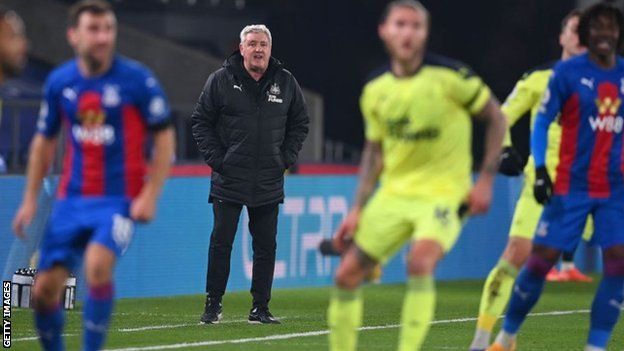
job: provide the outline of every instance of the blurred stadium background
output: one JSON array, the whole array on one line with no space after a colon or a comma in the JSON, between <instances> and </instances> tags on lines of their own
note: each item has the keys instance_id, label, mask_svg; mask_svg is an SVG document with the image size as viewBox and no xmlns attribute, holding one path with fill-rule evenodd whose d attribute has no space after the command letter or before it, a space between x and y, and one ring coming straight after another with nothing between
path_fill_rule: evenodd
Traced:
<instances>
[{"instance_id":1,"label":"blurred stadium background","mask_svg":"<svg viewBox=\"0 0 624 351\"><path fill-rule=\"evenodd\" d=\"M118 46L121 53L145 63L154 70L164 86L173 106L178 137L177 157L180 165L201 163L194 142L190 136L188 117L208 74L221 66L223 59L238 46L238 33L243 26L250 23L266 23L276 38L273 53L284 62L304 87L312 116L312 130L301 159L302 163L326 163L357 164L363 136L362 122L357 103L361 88L370 72L386 63L386 56L376 33L376 22L386 2L381 0L303 1L269 0L112 0L120 23ZM592 1L554 0L550 1L528 0L461 2L440 0L424 2L433 15L430 49L460 59L473 67L502 99L508 94L516 80L528 69L559 57L558 35L561 18L573 7L586 5ZM30 62L26 75L2 88L3 120L0 129L0 153L6 162L9 174L23 172L29 140L34 130L34 122L43 80L52 68L73 55L65 39L66 11L72 0L2 0L3 4L15 9L24 18L31 43ZM481 138L475 137L475 155L479 158Z\"/></svg>"},{"instance_id":2,"label":"blurred stadium background","mask_svg":"<svg viewBox=\"0 0 624 351\"><path fill-rule=\"evenodd\" d=\"M172 105L177 136L176 163L172 177L166 184L155 222L138 228L132 245L117 269L117 291L120 298L142 298L203 294L208 243L213 218L207 202L209 169L203 164L191 135L189 116L206 78L238 44L238 33L244 25L264 22L272 31L274 40L273 55L282 60L304 88L311 116L311 129L298 165L287 177L285 202L280 213L275 288L288 288L330 285L338 259L321 257L317 252L319 240L330 236L347 212L355 191L357 167L363 138L362 121L358 106L358 97L369 73L385 63L386 57L376 33L377 20L386 0L323 0L309 1L263 0L112 0L119 22L118 49L120 53L143 62L154 71L163 84ZM482 0L476 1L422 0L432 14L430 50L462 60L472 66L492 88L500 100L504 99L523 72L542 63L558 59L561 52L557 42L561 18L574 7L586 5L594 1L548 0ZM34 132L43 81L54 66L73 56L65 39L66 11L72 0L0 0L1 4L16 10L25 21L30 42L29 62L25 75L0 87L0 264L3 280L9 280L15 269L27 266L41 236L55 186L59 163L46 181L38 215L26 241L16 240L10 231L10 223L21 198L29 142ZM436 272L441 280L482 279L494 264L507 239L507 231L522 179L499 177L496 183L494 203L489 215L469 220L458 244ZM231 292L249 289L251 270L251 247L244 213L232 257L232 270L228 287ZM381 283L401 283L405 277L404 252L385 268ZM599 266L595 250L583 246L577 254L578 266L594 272ZM526 158L528 152L528 118L513 129L514 141ZM475 124L473 148L476 163L481 158L482 127ZM79 278L78 296L85 294ZM196 309L198 319L201 306L198 298Z\"/></svg>"}]
</instances>

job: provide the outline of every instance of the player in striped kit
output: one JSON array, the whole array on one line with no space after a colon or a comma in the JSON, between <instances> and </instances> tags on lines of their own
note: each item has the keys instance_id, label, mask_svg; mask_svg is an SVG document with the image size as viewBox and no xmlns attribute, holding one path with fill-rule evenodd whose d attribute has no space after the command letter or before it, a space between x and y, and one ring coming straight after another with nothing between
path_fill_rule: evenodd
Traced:
<instances>
[{"instance_id":1,"label":"player in striped kit","mask_svg":"<svg viewBox=\"0 0 624 351\"><path fill-rule=\"evenodd\" d=\"M24 230L35 214L41 182L52 161L59 131L64 128L67 133L65 154L57 198L40 247L41 253L33 296L36 327L44 350L60 350L64 348L61 335L64 322L60 299L66 278L83 260L88 289L83 314L84 335L83 350L99 350L103 346L113 306L113 269L117 258L125 252L132 237L134 221L147 222L153 218L159 193L169 171L174 149L174 137L166 98L158 82L151 72L140 64L115 54L116 18L109 4L100 0L84 0L70 8L68 38L77 56L52 72L46 81L37 134L32 141L27 174L27 183L22 204L14 219L14 231L23 236ZM144 146L150 131L153 137L153 152L149 172L144 155Z\"/></svg>"},{"instance_id":2,"label":"player in striped kit","mask_svg":"<svg viewBox=\"0 0 624 351\"><path fill-rule=\"evenodd\" d=\"M545 206L536 230L532 254L516 280L502 329L489 351L515 350L516 336L526 316L540 297L547 273L557 261L562 252L573 250L579 244L588 214L594 218L594 234L592 241L601 247L603 252L603 277L592 304L590 328L585 351L605 351L613 328L617 322L624 299L624 158L622 133L624 126L622 99L624 95L624 59L616 54L624 42L624 15L610 4L600 3L586 10L580 18L578 31L581 44L588 48L588 52L556 65L536 118L531 140L531 148L535 163L534 197ZM548 127L557 118L562 130L556 180L553 184L546 166L546 152L548 145Z\"/></svg>"}]
</instances>

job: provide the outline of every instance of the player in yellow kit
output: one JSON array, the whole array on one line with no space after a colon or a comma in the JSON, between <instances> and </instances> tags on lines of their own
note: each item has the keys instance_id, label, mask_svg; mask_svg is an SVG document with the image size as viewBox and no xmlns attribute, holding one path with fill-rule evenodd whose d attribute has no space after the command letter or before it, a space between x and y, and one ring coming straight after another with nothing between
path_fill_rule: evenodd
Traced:
<instances>
[{"instance_id":1,"label":"player in yellow kit","mask_svg":"<svg viewBox=\"0 0 624 351\"><path fill-rule=\"evenodd\" d=\"M517 274L531 252L533 236L543 208L533 197L533 186L535 173L533 157L530 157L524 169L524 185L517 203L509 234L509 240L500 260L490 273L484 286L481 299L476 332L470 347L470 351L481 351L488 348L493 327L499 316L504 312ZM543 93L546 89L555 62L531 70L523 76L505 102L502 108L511 127L530 112L532 126L534 117L541 104ZM578 22L581 14L580 10L573 10L563 20L559 41L562 48L562 60L583 53L586 49L580 45L577 33ZM510 134L508 132L505 139L500 172L507 175L518 175L522 172L520 158L512 147ZM547 167L551 175L555 173L555 168L558 163L561 129L558 124L552 123L548 133ZM573 253L567 253L560 273L554 272L554 279L587 281L591 278L585 276L573 266ZM586 235L591 235L591 229L586 229Z\"/></svg>"},{"instance_id":2,"label":"player in yellow kit","mask_svg":"<svg viewBox=\"0 0 624 351\"><path fill-rule=\"evenodd\" d=\"M355 204L334 236L334 246L343 251L352 237L354 243L344 253L335 277L336 287L332 295L328 312L330 350L351 351L357 348L357 333L362 321L363 305L359 287L364 278L377 263L384 263L406 243L411 242L408 264L408 283L402 311L399 351L420 350L435 311L435 292L433 272L437 264L457 240L461 227L461 220L457 210L466 202L470 214L486 213L491 201L493 180L498 168L498 160L507 124L498 103L482 80L461 63L427 53L426 44L429 28L429 14L420 2L412 0L398 0L388 5L379 25L379 34L389 53L391 61L390 68L367 83L361 97L361 109L365 119L366 143L361 162L359 183ZM485 157L478 179L471 189L471 114L487 121Z\"/></svg>"}]
</instances>

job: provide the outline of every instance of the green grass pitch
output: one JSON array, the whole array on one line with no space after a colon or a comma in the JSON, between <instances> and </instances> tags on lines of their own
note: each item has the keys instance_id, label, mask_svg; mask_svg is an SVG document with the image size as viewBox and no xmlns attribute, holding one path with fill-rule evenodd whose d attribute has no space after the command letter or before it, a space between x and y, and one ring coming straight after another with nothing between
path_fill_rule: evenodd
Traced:
<instances>
[{"instance_id":1,"label":"green grass pitch","mask_svg":"<svg viewBox=\"0 0 624 351\"><path fill-rule=\"evenodd\" d=\"M273 295L272 312L283 320L283 324L278 326L248 325L246 319L250 304L250 295L245 292L227 294L224 300L224 321L218 325L199 325L198 320L203 307L203 295L163 298L137 299L121 299L117 304L106 346L107 350L251 350L282 351L327 350L326 311L330 289L324 288L275 290ZM519 351L563 351L582 350L588 328L589 308L597 284L549 283L541 300L523 327L519 339ZM435 321L422 350L467 350L473 334L482 281L438 282L438 303ZM364 329L360 333L359 350L395 350L400 312L404 289L403 285L372 285L365 287L365 308ZM29 310L13 309L13 350L39 350ZM79 350L81 337L80 310L67 313L66 338L67 350ZM609 349L616 351L624 349L624 323L620 322L616 328Z\"/></svg>"}]
</instances>

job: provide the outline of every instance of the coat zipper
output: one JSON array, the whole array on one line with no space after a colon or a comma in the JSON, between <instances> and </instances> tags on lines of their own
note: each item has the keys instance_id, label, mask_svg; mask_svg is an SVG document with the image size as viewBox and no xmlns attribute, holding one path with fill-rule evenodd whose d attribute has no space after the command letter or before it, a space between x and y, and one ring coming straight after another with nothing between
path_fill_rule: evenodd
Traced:
<instances>
[{"instance_id":1,"label":"coat zipper","mask_svg":"<svg viewBox=\"0 0 624 351\"><path fill-rule=\"evenodd\" d=\"M259 81L254 83L258 86L259 91L257 91L256 98L256 118L257 122L256 133L256 154L254 168L255 170L254 175L254 179L252 189L252 199L251 203L255 204L256 200L257 184L259 169L260 143L260 119L261 121L260 114L260 109L261 111L260 105L262 94L263 89L261 89Z\"/></svg>"}]
</instances>

